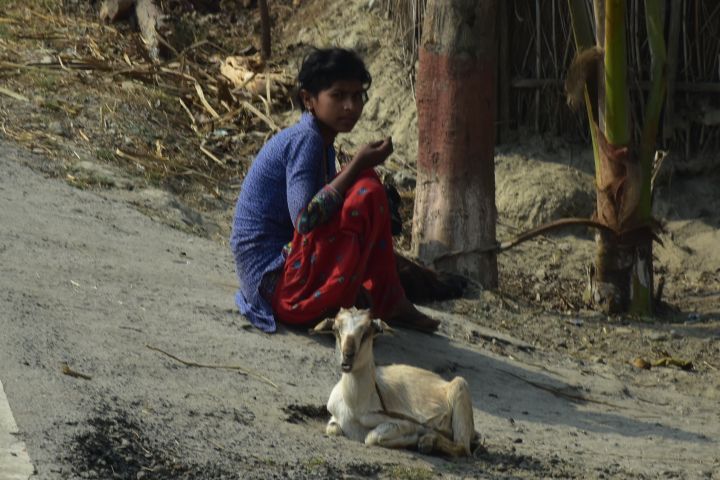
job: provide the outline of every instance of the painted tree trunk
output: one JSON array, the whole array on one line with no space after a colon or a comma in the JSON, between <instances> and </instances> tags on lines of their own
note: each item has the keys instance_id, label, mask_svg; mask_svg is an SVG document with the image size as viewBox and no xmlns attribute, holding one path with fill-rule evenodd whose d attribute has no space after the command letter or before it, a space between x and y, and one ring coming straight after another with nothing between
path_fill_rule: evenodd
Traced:
<instances>
[{"instance_id":1,"label":"painted tree trunk","mask_svg":"<svg viewBox=\"0 0 720 480\"><path fill-rule=\"evenodd\" d=\"M497 284L497 262L495 253L462 253L496 244L496 220L494 163L496 92L495 80L497 44L495 27L497 0L428 0L421 46L419 52L419 67L416 93L418 112L419 145L417 185L413 227L413 252L422 262L438 269L459 273L479 281L485 288L495 288Z\"/></svg>"}]
</instances>

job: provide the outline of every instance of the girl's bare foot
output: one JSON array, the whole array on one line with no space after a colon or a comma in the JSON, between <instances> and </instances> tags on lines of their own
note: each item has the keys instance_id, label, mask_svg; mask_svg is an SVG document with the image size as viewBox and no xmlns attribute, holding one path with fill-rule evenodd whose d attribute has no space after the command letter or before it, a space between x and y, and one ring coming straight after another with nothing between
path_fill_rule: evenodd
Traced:
<instances>
[{"instance_id":1,"label":"girl's bare foot","mask_svg":"<svg viewBox=\"0 0 720 480\"><path fill-rule=\"evenodd\" d=\"M390 313L384 319L388 324L396 326L414 329L428 333L432 333L436 331L440 325L440 321L434 319L420 312L407 298L403 298Z\"/></svg>"}]
</instances>

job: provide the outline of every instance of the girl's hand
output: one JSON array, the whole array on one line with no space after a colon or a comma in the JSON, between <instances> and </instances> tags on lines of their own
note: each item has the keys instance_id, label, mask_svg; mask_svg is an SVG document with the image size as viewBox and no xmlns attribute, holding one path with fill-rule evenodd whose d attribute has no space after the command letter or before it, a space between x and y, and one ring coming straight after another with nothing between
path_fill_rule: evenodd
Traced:
<instances>
[{"instance_id":1,"label":"girl's hand","mask_svg":"<svg viewBox=\"0 0 720 480\"><path fill-rule=\"evenodd\" d=\"M392 139L388 136L386 139L370 143L361 148L357 153L353 159L352 162L357 168L360 171L375 167L383 163L390 155L393 151Z\"/></svg>"},{"instance_id":2,"label":"girl's hand","mask_svg":"<svg viewBox=\"0 0 720 480\"><path fill-rule=\"evenodd\" d=\"M365 145L328 185L332 186L339 194L344 196L345 193L356 180L361 173L366 170L382 164L389 156L393 151L392 139L388 138Z\"/></svg>"}]
</instances>

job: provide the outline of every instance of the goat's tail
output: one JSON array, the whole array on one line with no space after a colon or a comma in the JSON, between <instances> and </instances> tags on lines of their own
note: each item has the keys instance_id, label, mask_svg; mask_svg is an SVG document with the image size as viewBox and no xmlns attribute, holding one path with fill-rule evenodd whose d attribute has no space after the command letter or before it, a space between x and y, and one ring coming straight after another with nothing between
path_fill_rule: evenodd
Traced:
<instances>
[{"instance_id":1,"label":"goat's tail","mask_svg":"<svg viewBox=\"0 0 720 480\"><path fill-rule=\"evenodd\" d=\"M470 455L471 451L470 447L471 441L476 434L474 427L474 422L472 401L469 388L467 382L461 377L457 377L448 384L448 401L452 408L452 429L454 442L463 446L465 450L465 455Z\"/></svg>"}]
</instances>

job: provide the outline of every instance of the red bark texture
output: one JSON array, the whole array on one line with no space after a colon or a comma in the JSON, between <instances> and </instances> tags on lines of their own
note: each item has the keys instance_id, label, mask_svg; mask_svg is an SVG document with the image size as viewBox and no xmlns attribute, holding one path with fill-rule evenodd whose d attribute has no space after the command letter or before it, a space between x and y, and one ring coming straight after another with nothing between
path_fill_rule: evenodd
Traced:
<instances>
[{"instance_id":1,"label":"red bark texture","mask_svg":"<svg viewBox=\"0 0 720 480\"><path fill-rule=\"evenodd\" d=\"M419 78L434 79L430 82L418 83L417 97L419 130L420 131L418 169L424 171L428 177L453 178L460 177L460 184L480 185L494 194L493 161L495 138L494 114L495 110L495 59L473 59L463 55L435 53L421 47ZM469 91L467 85L473 86Z\"/></svg>"},{"instance_id":2,"label":"red bark texture","mask_svg":"<svg viewBox=\"0 0 720 480\"><path fill-rule=\"evenodd\" d=\"M494 168L495 119L495 60L494 56L470 55L453 51L446 53L431 50L423 46L420 50L420 70L418 76L417 93L419 140L418 161L418 190L416 196L413 249L422 261L434 265L434 259L451 251L467 252L477 248L494 244L496 218ZM466 254L443 261L435 267L469 276L489 288L497 287L497 265L495 254Z\"/></svg>"}]
</instances>

